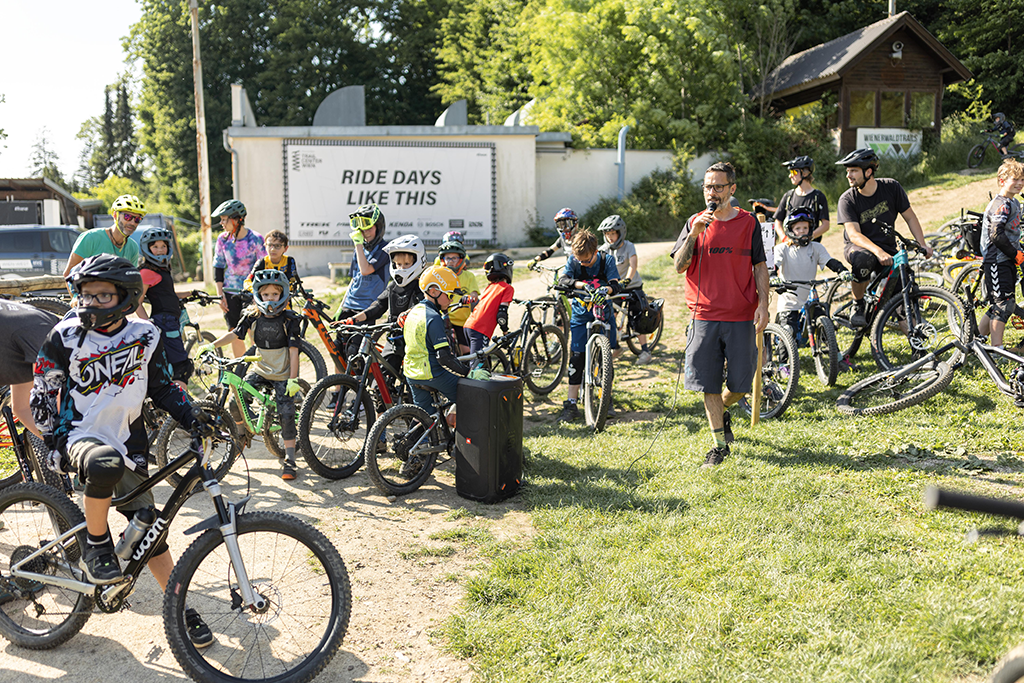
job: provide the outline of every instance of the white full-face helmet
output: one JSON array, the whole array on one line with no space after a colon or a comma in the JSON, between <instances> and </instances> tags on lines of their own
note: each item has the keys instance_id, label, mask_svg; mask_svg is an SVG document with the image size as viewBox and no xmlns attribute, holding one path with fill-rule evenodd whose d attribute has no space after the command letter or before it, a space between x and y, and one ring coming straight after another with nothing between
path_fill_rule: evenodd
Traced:
<instances>
[{"instance_id":1,"label":"white full-face helmet","mask_svg":"<svg viewBox=\"0 0 1024 683\"><path fill-rule=\"evenodd\" d=\"M391 241L384 247L384 251L392 258L390 271L391 276L399 286L404 286L418 279L426 266L426 251L422 240L416 235L408 234L399 237ZM415 257L415 261L410 267L400 268L395 264L393 257L395 253L409 253Z\"/></svg>"}]
</instances>

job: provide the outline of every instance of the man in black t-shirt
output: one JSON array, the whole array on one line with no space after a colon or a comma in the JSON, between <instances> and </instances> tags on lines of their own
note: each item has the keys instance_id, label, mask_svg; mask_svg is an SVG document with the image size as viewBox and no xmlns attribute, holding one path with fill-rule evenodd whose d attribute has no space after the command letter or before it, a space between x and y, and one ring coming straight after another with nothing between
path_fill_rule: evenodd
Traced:
<instances>
[{"instance_id":1,"label":"man in black t-shirt","mask_svg":"<svg viewBox=\"0 0 1024 683\"><path fill-rule=\"evenodd\" d=\"M897 247L894 235L896 216L902 216L917 242L924 248L927 257L931 257L932 250L925 240L922 228L910 204L907 194L897 181L889 178L876 178L878 159L874 151L866 147L854 151L835 164L845 166L850 187L840 198L837 208L837 219L844 227L844 256L853 271L852 293L855 306L850 322L855 328L867 325L863 298L873 274L891 266Z\"/></svg>"},{"instance_id":2,"label":"man in black t-shirt","mask_svg":"<svg viewBox=\"0 0 1024 683\"><path fill-rule=\"evenodd\" d=\"M41 438L29 408L30 395L33 383L33 369L39 350L50 331L60 320L56 316L29 305L0 299L0 384L10 385L12 410L16 418L35 435Z\"/></svg>"},{"instance_id":3,"label":"man in black t-shirt","mask_svg":"<svg viewBox=\"0 0 1024 683\"><path fill-rule=\"evenodd\" d=\"M820 242L823 235L827 233L830 227L828 204L827 198L821 191L813 188L814 161L809 156L799 156L782 164L789 169L790 182L794 185L794 189L784 194L773 216L777 236L780 241L785 241L784 223L787 217L799 208L803 208L816 219L816 227L812 234L813 241Z\"/></svg>"}]
</instances>

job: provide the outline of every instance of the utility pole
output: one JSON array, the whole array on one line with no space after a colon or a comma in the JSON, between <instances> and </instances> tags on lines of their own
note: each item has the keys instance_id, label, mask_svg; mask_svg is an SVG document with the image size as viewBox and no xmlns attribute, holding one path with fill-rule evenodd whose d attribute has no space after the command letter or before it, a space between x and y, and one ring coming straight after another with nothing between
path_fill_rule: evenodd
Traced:
<instances>
[{"instance_id":1,"label":"utility pole","mask_svg":"<svg viewBox=\"0 0 1024 683\"><path fill-rule=\"evenodd\" d=\"M211 206L209 194L209 165L208 161L202 70L200 52L198 13L198 0L190 0L190 7L193 53L194 94L196 113L196 132L200 209L200 229L202 237L202 258L204 286L213 286L213 254L211 234Z\"/></svg>"}]
</instances>

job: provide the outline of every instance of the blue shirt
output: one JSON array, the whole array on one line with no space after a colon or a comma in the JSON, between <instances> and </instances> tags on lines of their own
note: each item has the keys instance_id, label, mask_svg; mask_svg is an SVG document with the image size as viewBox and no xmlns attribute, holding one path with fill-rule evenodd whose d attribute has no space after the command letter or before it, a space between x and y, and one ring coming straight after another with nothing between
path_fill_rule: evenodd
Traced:
<instances>
[{"instance_id":1,"label":"blue shirt","mask_svg":"<svg viewBox=\"0 0 1024 683\"><path fill-rule=\"evenodd\" d=\"M618 279L618 270L613 256L606 252L599 251L594 264L588 267L584 267L579 260L574 257L570 257L567 262L565 275L575 280L598 281L598 286L607 286L609 279ZM573 314L585 315L589 314L583 303L572 297Z\"/></svg>"},{"instance_id":2,"label":"blue shirt","mask_svg":"<svg viewBox=\"0 0 1024 683\"><path fill-rule=\"evenodd\" d=\"M351 265L353 276L342 304L343 309L361 311L369 307L384 290L388 281L390 260L384 249L385 241L380 239L375 246L368 249L364 247L366 259L374 270L370 275L364 276L359 269L358 256L354 252Z\"/></svg>"}]
</instances>

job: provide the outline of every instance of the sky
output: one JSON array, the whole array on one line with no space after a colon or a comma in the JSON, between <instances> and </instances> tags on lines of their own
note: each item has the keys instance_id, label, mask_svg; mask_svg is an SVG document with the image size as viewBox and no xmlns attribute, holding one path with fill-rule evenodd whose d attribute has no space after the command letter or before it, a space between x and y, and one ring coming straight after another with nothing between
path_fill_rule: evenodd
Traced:
<instances>
[{"instance_id":1,"label":"sky","mask_svg":"<svg viewBox=\"0 0 1024 683\"><path fill-rule=\"evenodd\" d=\"M5 29L0 45L0 93L6 101L0 103L0 127L8 136L0 142L0 178L29 177L29 158L31 150L44 128L58 157L58 166L66 178L78 169L81 145L76 138L82 123L90 117L102 115L104 108L104 87L116 81L119 75L128 70L121 40L142 14L137 0L0 0L0 11Z\"/></svg>"}]
</instances>

